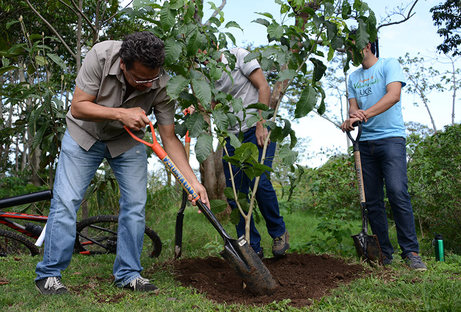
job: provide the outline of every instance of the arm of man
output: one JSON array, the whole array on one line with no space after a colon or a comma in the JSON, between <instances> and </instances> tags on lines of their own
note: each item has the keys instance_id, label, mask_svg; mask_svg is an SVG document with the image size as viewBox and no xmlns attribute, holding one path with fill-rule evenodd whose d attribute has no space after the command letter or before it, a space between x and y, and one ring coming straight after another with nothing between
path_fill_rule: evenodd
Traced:
<instances>
[{"instance_id":1,"label":"arm of man","mask_svg":"<svg viewBox=\"0 0 461 312\"><path fill-rule=\"evenodd\" d=\"M386 93L377 103L365 110L357 110L355 113L351 114L351 117L356 117L366 122L370 118L376 116L386 111L400 100L401 89L402 85L400 81L396 81L389 83L386 87Z\"/></svg>"},{"instance_id":2,"label":"arm of man","mask_svg":"<svg viewBox=\"0 0 461 312\"><path fill-rule=\"evenodd\" d=\"M131 129L138 131L142 129L147 125L149 121L144 112L140 107L128 108L117 108L107 107L94 103L96 97L86 93L78 87L76 87L73 96L71 107L71 113L74 118L92 121L111 120L118 120Z\"/></svg>"},{"instance_id":3,"label":"arm of man","mask_svg":"<svg viewBox=\"0 0 461 312\"><path fill-rule=\"evenodd\" d=\"M270 87L261 69L262 68L257 68L250 74L249 79L258 91L258 102L263 103L261 104L269 105L271 93ZM264 127L264 121L261 116L261 121L256 123L256 136L258 145L261 147L264 145L264 142L268 134L268 131L266 127Z\"/></svg>"},{"instance_id":4,"label":"arm of man","mask_svg":"<svg viewBox=\"0 0 461 312\"><path fill-rule=\"evenodd\" d=\"M188 162L184 147L180 141L177 137L174 132L174 125L162 125L158 125L159 132L164 148L168 155L175 164L186 179L186 180L190 182L195 191L197 192L201 199L204 204L209 205L209 202L206 190L202 184L198 180Z\"/></svg>"},{"instance_id":5,"label":"arm of man","mask_svg":"<svg viewBox=\"0 0 461 312\"><path fill-rule=\"evenodd\" d=\"M358 117L354 117L359 110L359 107L357 102L355 98L350 98L349 101L349 114L350 118L344 121L342 125L341 124L341 128L343 132L347 131L351 131L355 128L352 126L356 121L363 120Z\"/></svg>"}]
</instances>

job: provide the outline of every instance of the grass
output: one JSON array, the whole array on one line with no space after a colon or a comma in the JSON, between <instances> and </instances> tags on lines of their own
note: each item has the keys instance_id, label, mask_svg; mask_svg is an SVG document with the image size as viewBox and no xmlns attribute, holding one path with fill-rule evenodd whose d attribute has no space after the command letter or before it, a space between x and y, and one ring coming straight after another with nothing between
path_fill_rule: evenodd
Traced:
<instances>
[{"instance_id":1,"label":"grass","mask_svg":"<svg viewBox=\"0 0 461 312\"><path fill-rule=\"evenodd\" d=\"M178 208L162 210L147 210L147 222L160 236L164 245L162 255L157 259L141 258L145 277L152 278L163 291L157 296L120 290L112 286L112 266L115 255L103 255L92 257L75 254L69 267L63 274L63 280L70 289L72 294L55 297L39 296L33 284L35 266L42 258L25 256L0 258L0 311L197 311L461 311L461 256L448 254L444 263L434 261L432 254L424 257L430 270L423 272L414 272L407 269L402 262L396 259L390 269L376 269L367 277L336 289L331 294L301 310L290 307L287 301L277 302L261 307L254 307L219 304L214 303L192 289L182 287L174 280L168 261L173 258L174 232L176 213ZM183 258L217 256L222 247L222 240L203 215L197 213L196 208L188 207L184 218ZM291 241L294 245L301 246L314 235L318 219L302 212L283 215L290 231ZM260 227L263 237L262 246L269 251L272 242L261 224ZM223 222L225 229L234 236L235 231L234 226L227 222ZM357 233L360 227L358 223Z\"/></svg>"}]
</instances>

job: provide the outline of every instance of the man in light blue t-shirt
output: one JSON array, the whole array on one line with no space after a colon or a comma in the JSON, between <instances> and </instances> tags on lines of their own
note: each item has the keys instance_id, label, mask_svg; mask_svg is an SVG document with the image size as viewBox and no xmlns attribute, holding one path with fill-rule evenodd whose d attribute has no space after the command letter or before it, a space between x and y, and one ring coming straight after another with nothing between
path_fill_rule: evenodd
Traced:
<instances>
[{"instance_id":1,"label":"man in light blue t-shirt","mask_svg":"<svg viewBox=\"0 0 461 312\"><path fill-rule=\"evenodd\" d=\"M343 123L341 127L343 131L353 130L353 124L358 121L363 122L363 130L359 144L368 214L369 220L373 233L377 235L384 258L384 265L391 264L394 250L388 236L388 225L384 202L384 184L386 188L386 194L389 200L396 226L398 242L402 251L401 256L412 269L423 271L427 269L418 254L419 246L416 235L413 212L407 185L405 130L400 99L401 89L405 84L405 78L397 60L378 58L375 54L375 43L370 43L362 50L363 56L362 67L350 75L348 84L349 112L350 118Z\"/></svg>"}]
</instances>

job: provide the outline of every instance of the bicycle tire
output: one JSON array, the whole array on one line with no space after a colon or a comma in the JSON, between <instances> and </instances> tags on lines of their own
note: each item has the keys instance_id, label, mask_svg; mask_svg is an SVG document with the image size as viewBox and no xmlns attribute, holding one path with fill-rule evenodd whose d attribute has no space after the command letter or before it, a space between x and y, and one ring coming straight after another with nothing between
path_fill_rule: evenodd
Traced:
<instances>
[{"instance_id":1,"label":"bicycle tire","mask_svg":"<svg viewBox=\"0 0 461 312\"><path fill-rule=\"evenodd\" d=\"M32 256L38 255L40 252L37 246L23 235L19 234L9 231L0 229L0 256L17 255L24 255L28 254Z\"/></svg>"},{"instance_id":2,"label":"bicycle tire","mask_svg":"<svg viewBox=\"0 0 461 312\"><path fill-rule=\"evenodd\" d=\"M77 235L75 245L75 251L84 254L99 254L116 253L118 221L118 216L114 215L100 215L81 220L77 225ZM143 252L147 252L150 257L157 257L160 255L162 248L162 244L160 239L156 232L146 226L144 232L145 236L144 237Z\"/></svg>"}]
</instances>

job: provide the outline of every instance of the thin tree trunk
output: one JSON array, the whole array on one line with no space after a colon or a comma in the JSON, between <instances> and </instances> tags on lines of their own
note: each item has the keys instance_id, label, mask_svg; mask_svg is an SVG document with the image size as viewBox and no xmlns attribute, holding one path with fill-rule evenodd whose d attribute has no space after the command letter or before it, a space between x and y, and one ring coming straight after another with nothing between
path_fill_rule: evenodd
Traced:
<instances>
[{"instance_id":1,"label":"thin tree trunk","mask_svg":"<svg viewBox=\"0 0 461 312\"><path fill-rule=\"evenodd\" d=\"M202 183L207 190L208 195L210 199L220 199L225 200L224 191L225 187L226 187L224 174L222 161L223 153L223 149L218 147L218 150L209 155L207 159L200 164L200 171Z\"/></svg>"}]
</instances>

